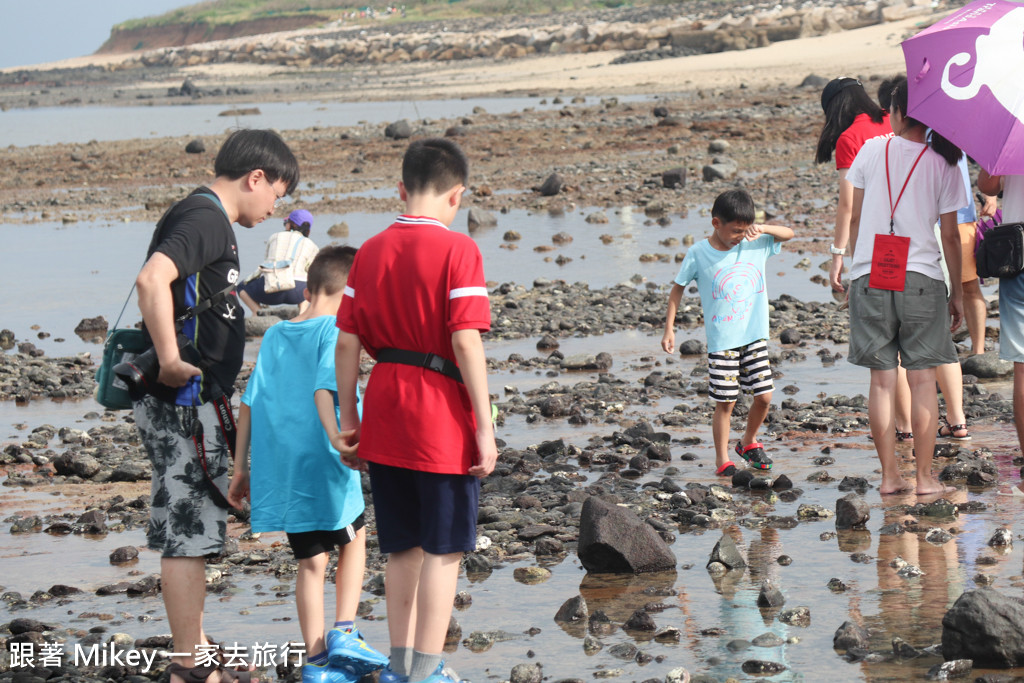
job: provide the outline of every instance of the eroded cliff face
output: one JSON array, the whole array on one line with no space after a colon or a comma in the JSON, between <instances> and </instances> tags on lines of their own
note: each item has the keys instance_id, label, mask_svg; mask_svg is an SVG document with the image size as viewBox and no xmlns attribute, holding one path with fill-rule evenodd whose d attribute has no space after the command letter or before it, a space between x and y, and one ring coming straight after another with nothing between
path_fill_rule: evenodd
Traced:
<instances>
[{"instance_id":1,"label":"eroded cliff face","mask_svg":"<svg viewBox=\"0 0 1024 683\"><path fill-rule=\"evenodd\" d=\"M173 24L164 26L140 28L122 31L114 28L107 41L97 50L97 54L114 54L165 47L178 47L203 42L305 28L326 22L328 18L318 15L301 15L303 16L271 17L229 24L212 26L206 23Z\"/></svg>"}]
</instances>

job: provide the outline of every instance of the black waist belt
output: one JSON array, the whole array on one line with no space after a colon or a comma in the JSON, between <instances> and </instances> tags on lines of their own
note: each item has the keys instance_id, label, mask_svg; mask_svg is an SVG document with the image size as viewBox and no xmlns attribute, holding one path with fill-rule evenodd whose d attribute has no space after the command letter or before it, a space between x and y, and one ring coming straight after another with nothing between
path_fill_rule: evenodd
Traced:
<instances>
[{"instance_id":1,"label":"black waist belt","mask_svg":"<svg viewBox=\"0 0 1024 683\"><path fill-rule=\"evenodd\" d=\"M405 364L416 367L422 367L442 374L462 384L463 382L460 370L453 361L434 354L398 349L381 349L377 356L377 362Z\"/></svg>"}]
</instances>

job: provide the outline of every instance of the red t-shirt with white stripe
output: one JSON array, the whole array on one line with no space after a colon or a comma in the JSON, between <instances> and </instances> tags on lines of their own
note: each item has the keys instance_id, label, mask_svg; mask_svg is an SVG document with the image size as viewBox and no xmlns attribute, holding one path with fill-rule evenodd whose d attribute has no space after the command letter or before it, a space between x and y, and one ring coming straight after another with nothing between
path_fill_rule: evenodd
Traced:
<instances>
[{"instance_id":1,"label":"red t-shirt with white stripe","mask_svg":"<svg viewBox=\"0 0 1024 683\"><path fill-rule=\"evenodd\" d=\"M386 230L366 241L357 252L337 317L339 330L357 335L369 355L375 359L380 349L391 348L430 353L455 361L451 333L465 329L490 330L490 310L480 251L471 237L450 231L436 219L402 215ZM359 456L367 461L421 471L450 474L466 474L477 458L474 416L465 386L433 370L395 363L377 363L371 374L363 400Z\"/></svg>"}]
</instances>

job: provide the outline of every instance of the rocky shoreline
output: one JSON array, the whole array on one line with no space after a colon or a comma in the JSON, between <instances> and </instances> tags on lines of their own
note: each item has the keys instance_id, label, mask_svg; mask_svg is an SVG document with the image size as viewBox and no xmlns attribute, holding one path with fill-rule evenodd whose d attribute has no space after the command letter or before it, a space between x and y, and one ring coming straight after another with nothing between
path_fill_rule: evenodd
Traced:
<instances>
[{"instance_id":1,"label":"rocky shoreline","mask_svg":"<svg viewBox=\"0 0 1024 683\"><path fill-rule=\"evenodd\" d=\"M882 544L902 536L929 548L950 548L962 534L983 550L966 581L987 588L1012 539L1006 514L991 502L1007 466L1024 464L1009 442L943 443L935 455L942 479L976 496L974 500L901 501L877 506L864 396L805 392L786 376L797 366L828 370L844 360L849 318L835 303L805 302L771 291L772 358L779 392L765 427L769 450L792 454L787 467L709 482L706 429L713 406L706 394L701 341L685 341L677 358L641 352L622 362L600 337L629 332L648 336L654 350L668 289L643 282L599 288L524 275L525 282L490 283L493 328L488 341L527 340L538 352L491 355L488 370L511 378L495 398L501 424L523 426L516 444L501 443L499 465L482 489L478 552L466 557L465 570L475 583L507 567L524 590L578 559L585 569L671 569L670 576L646 575L635 605L620 614L605 607L601 578L584 580L578 595L559 595L523 634L484 629L463 633L456 613L450 644L478 653L557 625L581 641L578 670L569 681L640 674L634 667L666 664L655 643L693 647L693 665L673 666L658 682L722 681L690 670L718 666L698 645L728 636L730 651L747 653L730 675L771 675L787 669L771 647L798 646L812 619L823 619L836 648L816 653L824 662L857 662L865 680L895 680L945 665L948 674L970 669L963 657L994 668L1007 666L933 630L912 634L876 618L872 635L855 619L853 603L872 591L915 594L920 576L943 572L911 556L882 559ZM571 92L527 92L559 108L495 115L482 110L454 119L342 125L287 132L305 175L296 199L315 213L396 212L399 202L366 194L391 185L407 136L449 135L466 148L472 160L469 231L501 229L503 213L587 214L587 238L617 248L602 226L609 213L630 206L641 221L667 227L662 252L637 255L640 261L678 262L688 243L671 225L737 183L751 191L766 220L794 225L807 274L819 283L834 216L835 170L810 163L820 122L819 90L831 74L808 74L803 87L696 88L640 103ZM88 427L18 421L0 449L4 487L40 495L65 493L58 506L8 509L3 518L9 534L108 538L143 527L148 517L150 467L126 413L101 413L91 401L95 359L86 354L56 359L5 329L0 332L0 400L32 405L55 399L80 406ZM17 227L49 222L154 221L167 206L207 178L219 137L138 140L9 148L0 173L0 214ZM129 664L11 667L12 645L56 642L151 652L170 647L167 637L134 637L130 620L108 627L123 596L151 597L159 592L159 577L140 573L103 587L54 584L41 572L28 591L4 588L14 579L0 576L0 602L11 619L0 625L0 683L145 683L163 678L161 669ZM744 557L732 539L736 534L817 529L813 536L838 546L836 565L879 564L875 583L857 587L840 568L806 591L855 596L842 615L779 602L781 583L766 581L756 599L763 625L786 624L796 635L744 639L719 623L691 631L666 623L687 599L674 571L700 570L692 560L680 562L669 547L717 539L705 566L727 612L744 562L753 582L804 560L795 547ZM0 75L0 107L122 103L221 102L308 97L348 76L291 66L257 84L244 79L222 84L169 66ZM258 543L241 511L232 520L232 546L208 566L210 594L228 598L243 581L292 581L297 568L286 547ZM989 354L965 359L965 411L973 430L1012 431L1012 397L991 388L1013 371ZM579 18L590 36L668 26L678 19L650 11ZM509 672L493 669L475 677L539 683L554 655L524 649ZM639 554L612 558L590 550L611 532L599 520L609 518L645 541ZM949 631L981 632L962 617L976 598L988 624L1001 624L991 605L1013 600L970 590ZM383 559L371 542L363 616L381 596ZM688 46L658 42L648 32L627 55L644 60ZM698 299L687 296L676 324L695 332L703 323ZM526 48L536 34L556 32L538 18L504 43ZM432 65L382 66L374 78L386 85L400 72L410 80ZM452 26L450 41L491 30L486 23ZM866 524L871 513L883 515L876 559ZM979 640L1006 642L1008 651L1024 651L1015 638L1002 631ZM365 37L411 54L418 48L377 34ZM77 602L101 595L103 612L82 612ZM111 552L110 562L128 560L137 549L126 544ZM76 618L32 619L57 605ZM308 51L316 41L354 41L340 34L302 39ZM523 236L506 229L503 249L518 249ZM836 5L832 10L863 18L864 5ZM579 354L566 350L581 337L597 351ZM276 319L263 315L249 324L254 335ZM295 666L277 666L278 678L297 680ZM531 439L530 428L573 436ZM103 191L72 192L102 178ZM888 73L864 73L868 89ZM762 29L737 22L733 35ZM344 181L344 193L316 186ZM990 332L997 336L997 311L990 311ZM473 595L459 593L458 603L467 608ZM611 642L610 634L627 634L628 642ZM801 8L792 18L823 12Z\"/></svg>"},{"instance_id":2,"label":"rocky shoreline","mask_svg":"<svg viewBox=\"0 0 1024 683\"><path fill-rule=\"evenodd\" d=\"M683 435L706 424L713 409L702 373L694 378L674 367L695 360L699 371L705 349L700 341L683 342L681 360L641 357L638 365L616 368L609 353L567 357L557 347L569 336L609 334L627 328L653 333L659 325L666 292L661 287L591 289L539 279L529 288L506 283L491 291L497 338L537 338L538 355L488 359L490 371L548 375L550 380L524 392L510 385L496 401L500 424L514 419L598 430L582 444L561 438L515 449L501 443L498 466L481 491L479 551L466 557L465 570L479 581L497 568L512 566L520 583L546 580L545 565L577 554L593 572L608 571L606 553L588 554L587 548L628 522L654 535L634 556L625 550L620 561L645 566L652 556L674 558L667 545L683 535L725 531L707 566L716 582L741 569L728 528L783 530L827 520L839 529L862 527L870 513L863 499L874 486L863 476L833 477L835 439L867 433L865 396L822 395L806 402L795 398L798 387L779 382L784 399L770 413L765 428L778 443L821 448L804 483L782 474L741 471L718 486L688 480L701 439ZM100 497L84 509L6 517L10 534L105 535L143 527L147 521L149 467L133 425L116 413L85 415L107 423L87 430L41 425L0 451L0 465L8 473L3 485L45 491L94 486ZM784 295L772 301L773 365L783 379L792 363L809 362L807 346L815 347L823 369L842 359L831 349L846 343L846 315L833 304L802 303ZM31 619L32 610L55 603L74 607L79 586L41 585L30 595L6 592L0 598L11 612L25 613L3 627L8 650L15 643L115 644L119 649L146 652L168 647L167 637L137 639L101 628L87 632ZM229 593L243 576L293 578L297 568L286 547L252 546L244 513L236 513L232 525L240 539L208 566L210 593ZM615 629L651 633L658 643L679 640L678 628L657 628L658 602L610 624L602 612L588 613L584 598L568 599L554 619L589 633L583 645L601 649L601 635ZM4 672L11 655L0 653L0 682L117 680L138 683L159 678L162 666L143 672L141 665L53 666ZM990 451L945 443L935 453L942 480L992 495L999 479ZM884 527L880 534L935 534L931 520L975 514L988 509L982 501L954 504L943 500L904 508L914 523ZM972 424L1013 421L1012 400L990 392L973 376L965 375L965 409ZM911 655L878 652L867 637L844 626L837 635L850 660L878 665ZM81 360L52 359L53 379L40 385L38 396L53 396L53 385L90 387L87 378L75 383L83 371ZM148 596L160 590L154 574L94 589L97 596ZM481 652L511 634L491 630L463 634L456 618L450 633L451 643ZM34 381L48 359L23 352L0 356L7 368L25 366L21 381ZM806 487L825 487L850 494L832 507L800 501ZM628 515L609 527L583 514L588 501L606 501L615 515ZM367 590L380 595L383 558L370 542ZM774 610L781 623L809 625L811 616L806 606ZM684 299L678 322L685 328L702 324L697 299ZM982 374L1006 372L994 359L975 357L966 367ZM509 679L518 683L532 682L536 664L522 663ZM777 662L753 658L743 671L779 671ZM296 667L281 664L276 671L281 679L298 680ZM778 515L773 510L778 503L799 503L796 514ZM8 398L17 385L2 375L0 386ZM131 546L115 550L110 561L138 552ZM595 379L573 380L577 371L600 372ZM642 663L648 655L634 647L627 658ZM106 498L101 492L113 484L123 492ZM667 680L686 680L687 669L678 669ZM936 657L912 648L915 656ZM694 675L690 681L718 680ZM31 391L15 388L14 397Z\"/></svg>"}]
</instances>

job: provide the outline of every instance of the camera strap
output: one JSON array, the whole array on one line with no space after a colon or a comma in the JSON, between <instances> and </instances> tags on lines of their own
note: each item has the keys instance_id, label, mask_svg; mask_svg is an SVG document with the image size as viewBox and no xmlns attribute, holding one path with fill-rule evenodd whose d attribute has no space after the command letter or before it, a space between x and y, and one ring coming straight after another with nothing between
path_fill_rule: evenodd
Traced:
<instances>
[{"instance_id":1,"label":"camera strap","mask_svg":"<svg viewBox=\"0 0 1024 683\"><path fill-rule=\"evenodd\" d=\"M179 326L183 325L187 321L224 301L231 295L237 285L229 284L224 289L201 301L194 306L186 308L184 312L175 318L175 324Z\"/></svg>"},{"instance_id":2,"label":"camera strap","mask_svg":"<svg viewBox=\"0 0 1024 683\"><path fill-rule=\"evenodd\" d=\"M204 428L198 416L194 416L190 435L201 467L207 488L215 505L229 510L232 506L209 472L204 439ZM233 460L235 452L235 444L236 428L234 418L227 397L222 395L212 403L219 422L221 431Z\"/></svg>"}]
</instances>

